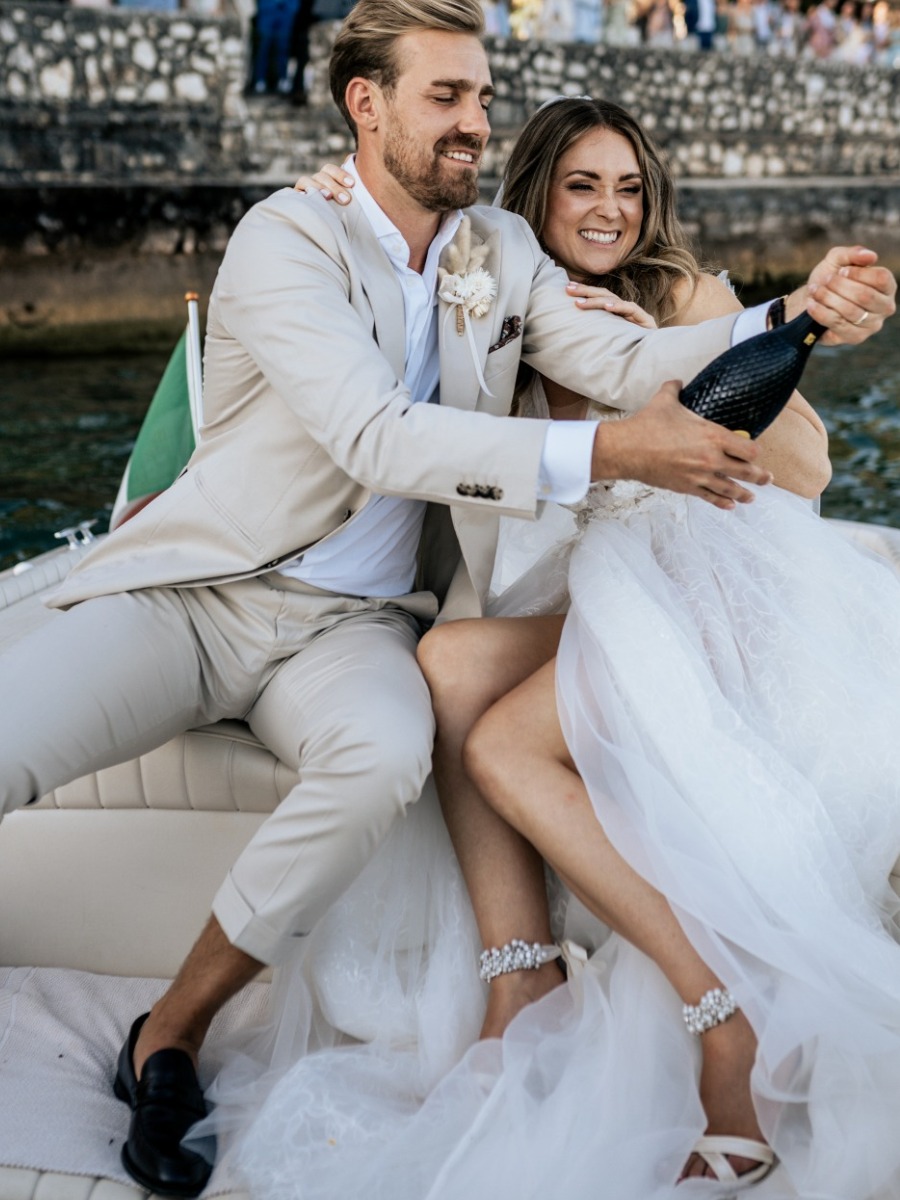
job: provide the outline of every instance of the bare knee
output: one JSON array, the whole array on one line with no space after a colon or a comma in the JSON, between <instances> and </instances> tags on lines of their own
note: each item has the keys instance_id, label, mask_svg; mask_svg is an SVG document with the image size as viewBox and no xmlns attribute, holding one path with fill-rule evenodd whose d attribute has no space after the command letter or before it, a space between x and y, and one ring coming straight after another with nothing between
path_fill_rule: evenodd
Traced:
<instances>
[{"instance_id":1,"label":"bare knee","mask_svg":"<svg viewBox=\"0 0 900 1200\"><path fill-rule=\"evenodd\" d=\"M446 731L451 728L468 729L490 706L537 671L555 656L562 624L562 617L535 617L531 618L480 618L450 622L431 630L419 644L419 662L431 692L434 709L439 725Z\"/></svg>"},{"instance_id":2,"label":"bare knee","mask_svg":"<svg viewBox=\"0 0 900 1200\"><path fill-rule=\"evenodd\" d=\"M464 769L487 803L500 815L512 823L521 772L527 769L527 752L517 737L506 710L507 706L502 703L491 708L476 721L463 745L462 756Z\"/></svg>"},{"instance_id":3,"label":"bare knee","mask_svg":"<svg viewBox=\"0 0 900 1200\"><path fill-rule=\"evenodd\" d=\"M461 723L467 726L496 699L497 677L491 667L493 652L488 624L480 618L450 622L430 630L420 641L417 652L418 661L430 689L434 711L440 728Z\"/></svg>"},{"instance_id":4,"label":"bare knee","mask_svg":"<svg viewBox=\"0 0 900 1200\"><path fill-rule=\"evenodd\" d=\"M482 620L477 619L450 622L433 628L422 637L417 648L417 659L433 696L473 687L474 666L477 660L477 653L485 639L481 635Z\"/></svg>"},{"instance_id":5,"label":"bare knee","mask_svg":"<svg viewBox=\"0 0 900 1200\"><path fill-rule=\"evenodd\" d=\"M555 678L555 661L549 661L517 688L494 704L475 722L462 747L462 760L464 769L486 802L511 825L523 832L541 786L546 786L550 776L558 785L559 777L556 767L573 767L560 725L556 707Z\"/></svg>"}]
</instances>

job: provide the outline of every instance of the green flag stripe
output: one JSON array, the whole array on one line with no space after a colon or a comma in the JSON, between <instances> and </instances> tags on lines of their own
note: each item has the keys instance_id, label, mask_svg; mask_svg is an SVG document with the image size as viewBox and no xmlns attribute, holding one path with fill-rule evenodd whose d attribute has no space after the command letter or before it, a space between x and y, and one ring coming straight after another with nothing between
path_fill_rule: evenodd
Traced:
<instances>
[{"instance_id":1,"label":"green flag stripe","mask_svg":"<svg viewBox=\"0 0 900 1200\"><path fill-rule=\"evenodd\" d=\"M128 468L127 501L165 490L175 479L195 448L187 383L186 336L184 333L175 347L158 385L135 443Z\"/></svg>"}]
</instances>

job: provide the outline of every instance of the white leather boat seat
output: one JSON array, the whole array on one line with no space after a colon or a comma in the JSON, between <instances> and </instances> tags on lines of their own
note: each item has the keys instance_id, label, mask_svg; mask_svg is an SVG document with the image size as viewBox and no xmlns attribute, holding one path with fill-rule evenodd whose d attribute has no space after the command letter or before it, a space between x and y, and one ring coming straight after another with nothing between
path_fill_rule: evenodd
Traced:
<instances>
[{"instance_id":1,"label":"white leather boat seat","mask_svg":"<svg viewBox=\"0 0 900 1200\"><path fill-rule=\"evenodd\" d=\"M147 755L84 777L45 796L37 804L8 816L0 829L0 965L61 966L102 973L159 978L172 977L208 915L212 897L236 857L262 821L294 785L295 774L265 749L242 722L227 721L183 734Z\"/></svg>"}]
</instances>

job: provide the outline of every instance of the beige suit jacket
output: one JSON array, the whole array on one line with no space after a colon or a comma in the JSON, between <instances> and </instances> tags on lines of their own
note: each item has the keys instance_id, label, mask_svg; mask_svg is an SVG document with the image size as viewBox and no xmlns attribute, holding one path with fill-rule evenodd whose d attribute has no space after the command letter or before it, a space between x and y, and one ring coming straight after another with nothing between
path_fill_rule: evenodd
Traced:
<instances>
[{"instance_id":1,"label":"beige suit jacket","mask_svg":"<svg viewBox=\"0 0 900 1200\"><path fill-rule=\"evenodd\" d=\"M647 332L607 313L577 311L564 289L566 278L545 256L522 219L495 208L471 208L473 239L491 242L485 266L499 286L489 313L471 322L476 352L489 393L481 390L468 338L458 334L453 312L440 301L441 405L412 404L404 384L403 299L398 281L359 205L341 207L285 189L257 205L242 220L230 241L210 300L205 350L204 423L197 450L173 485L82 560L49 602L62 608L97 595L162 585L195 586L246 577L271 569L334 534L357 514L373 491L438 502L426 520L419 584L447 597L444 616L477 615L489 586L500 514L532 518L538 507L538 476L546 422L507 419L520 360L597 400L626 410L642 406L665 378L689 379L730 342L731 316L691 328Z\"/></svg>"}]
</instances>

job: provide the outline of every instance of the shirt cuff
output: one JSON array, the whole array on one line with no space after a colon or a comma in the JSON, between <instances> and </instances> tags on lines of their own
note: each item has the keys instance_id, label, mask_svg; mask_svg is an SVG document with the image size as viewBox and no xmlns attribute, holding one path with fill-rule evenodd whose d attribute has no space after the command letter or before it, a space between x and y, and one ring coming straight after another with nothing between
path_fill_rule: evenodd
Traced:
<instances>
[{"instance_id":1,"label":"shirt cuff","mask_svg":"<svg viewBox=\"0 0 900 1200\"><path fill-rule=\"evenodd\" d=\"M538 480L538 499L564 504L576 503L586 495L590 482L590 470L597 423L593 421L551 421L548 427L541 458Z\"/></svg>"},{"instance_id":2,"label":"shirt cuff","mask_svg":"<svg viewBox=\"0 0 900 1200\"><path fill-rule=\"evenodd\" d=\"M762 304L746 309L739 313L734 323L732 330L731 345L735 345L767 330L767 316L772 301L767 301Z\"/></svg>"}]
</instances>

